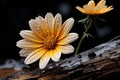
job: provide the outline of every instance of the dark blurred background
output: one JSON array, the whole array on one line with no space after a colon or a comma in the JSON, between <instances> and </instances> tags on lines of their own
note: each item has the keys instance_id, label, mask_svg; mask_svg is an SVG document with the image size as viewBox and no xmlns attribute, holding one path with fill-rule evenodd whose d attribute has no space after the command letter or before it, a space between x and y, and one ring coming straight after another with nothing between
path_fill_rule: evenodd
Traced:
<instances>
[{"instance_id":1,"label":"dark blurred background","mask_svg":"<svg viewBox=\"0 0 120 80\"><path fill-rule=\"evenodd\" d=\"M19 55L19 51L20 49L16 47L16 42L21 39L22 39L19 34L20 30L23 30L30 29L28 24L28 20L33 19L39 15L44 17L45 16L47 12L51 12L54 16L57 12L58 13L62 14L63 20L64 21L68 18L73 17L75 20L74 26L71 31L71 32L75 32L79 33L80 38L84 29L84 28L82 24L77 22L79 21L79 20L86 17L87 16L83 14L74 8L78 5L81 6L82 6L88 2L90 0L0 0L0 40L0 58L4 58L9 59L7 58L12 58L16 59L17 58L21 58ZM105 22L98 22L98 26L96 30L95 27L91 27L90 31L88 32L90 33L95 37L93 38L88 38L83 41L82 45L80 50L83 51L92 48L97 45L107 41L119 35L120 35L119 29L120 25L120 20L119 22L120 16L120 1L118 0L107 0L107 4L108 6L113 5L114 8L115 9L111 11L102 15L99 16L107 21ZM77 44L78 40L72 43L76 48ZM98 2L100 0L95 0L95 2Z\"/></svg>"}]
</instances>

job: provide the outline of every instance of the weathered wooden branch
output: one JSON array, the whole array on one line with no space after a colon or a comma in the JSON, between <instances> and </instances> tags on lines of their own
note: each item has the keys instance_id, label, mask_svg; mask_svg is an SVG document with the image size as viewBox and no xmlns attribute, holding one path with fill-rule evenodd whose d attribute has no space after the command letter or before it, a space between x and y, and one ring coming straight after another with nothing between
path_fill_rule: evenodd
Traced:
<instances>
[{"instance_id":1,"label":"weathered wooden branch","mask_svg":"<svg viewBox=\"0 0 120 80\"><path fill-rule=\"evenodd\" d=\"M17 72L15 72L11 74L4 79L9 80L29 80L33 79L40 80L97 80L102 79L104 77L110 76L112 74L116 73L120 73L120 39L112 41L110 41L97 46L89 50L83 52L77 55L55 63L55 62L49 64L45 69L41 70L38 68L31 70L29 69Z\"/></svg>"}]
</instances>

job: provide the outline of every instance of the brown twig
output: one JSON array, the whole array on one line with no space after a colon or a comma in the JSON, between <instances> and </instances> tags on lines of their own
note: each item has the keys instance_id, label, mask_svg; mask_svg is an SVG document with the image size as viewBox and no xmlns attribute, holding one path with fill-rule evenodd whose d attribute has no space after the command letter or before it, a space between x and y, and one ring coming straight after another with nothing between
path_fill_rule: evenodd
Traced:
<instances>
[{"instance_id":1,"label":"brown twig","mask_svg":"<svg viewBox=\"0 0 120 80\"><path fill-rule=\"evenodd\" d=\"M19 72L13 73L6 77L5 79L10 80L30 80L31 78L39 80L99 80L111 75L112 74L116 73L120 73L120 39L117 40L108 42L107 42L97 46L91 49L81 53L76 56L71 57L64 60L62 60L58 62L54 63L54 62L49 64L45 69L41 70L38 68L31 70L30 69L21 71Z\"/></svg>"}]
</instances>

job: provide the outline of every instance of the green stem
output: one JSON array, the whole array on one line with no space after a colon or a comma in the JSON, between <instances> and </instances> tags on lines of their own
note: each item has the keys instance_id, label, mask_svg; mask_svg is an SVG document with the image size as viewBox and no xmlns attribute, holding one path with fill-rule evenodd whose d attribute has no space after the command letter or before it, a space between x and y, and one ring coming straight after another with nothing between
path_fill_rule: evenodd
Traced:
<instances>
[{"instance_id":1,"label":"green stem","mask_svg":"<svg viewBox=\"0 0 120 80\"><path fill-rule=\"evenodd\" d=\"M85 36L92 24L92 20L90 16L88 19L90 20L88 25L87 26L86 30L84 31L82 36L80 40L76 49L75 54L77 54L81 45L82 42L86 36Z\"/></svg>"}]
</instances>

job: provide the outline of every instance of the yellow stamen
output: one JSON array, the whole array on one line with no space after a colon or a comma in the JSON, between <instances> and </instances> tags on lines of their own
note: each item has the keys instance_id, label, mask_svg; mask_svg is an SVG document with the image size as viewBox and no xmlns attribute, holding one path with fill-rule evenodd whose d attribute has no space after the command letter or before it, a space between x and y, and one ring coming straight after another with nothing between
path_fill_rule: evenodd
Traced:
<instances>
[{"instance_id":1,"label":"yellow stamen","mask_svg":"<svg viewBox=\"0 0 120 80\"><path fill-rule=\"evenodd\" d=\"M44 41L43 45L46 49L51 50L49 49L54 49L56 47L57 39L55 37L49 36L45 38Z\"/></svg>"}]
</instances>

